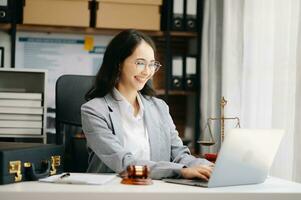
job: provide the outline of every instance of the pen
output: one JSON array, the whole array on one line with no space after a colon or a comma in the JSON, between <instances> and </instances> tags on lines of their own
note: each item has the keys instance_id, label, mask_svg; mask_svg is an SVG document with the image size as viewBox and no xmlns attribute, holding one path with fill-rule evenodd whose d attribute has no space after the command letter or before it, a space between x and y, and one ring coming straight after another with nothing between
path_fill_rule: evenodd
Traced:
<instances>
[{"instance_id":1,"label":"pen","mask_svg":"<svg viewBox=\"0 0 301 200\"><path fill-rule=\"evenodd\" d=\"M66 173L62 175L61 174L60 179L62 179L70 176L70 173Z\"/></svg>"}]
</instances>

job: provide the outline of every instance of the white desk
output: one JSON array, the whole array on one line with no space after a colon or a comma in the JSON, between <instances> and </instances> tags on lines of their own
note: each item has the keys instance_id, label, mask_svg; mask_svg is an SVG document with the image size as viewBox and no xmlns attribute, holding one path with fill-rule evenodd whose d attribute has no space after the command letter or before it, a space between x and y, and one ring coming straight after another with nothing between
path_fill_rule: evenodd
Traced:
<instances>
[{"instance_id":1,"label":"white desk","mask_svg":"<svg viewBox=\"0 0 301 200\"><path fill-rule=\"evenodd\" d=\"M30 182L25 182L0 186L0 200L7 200L23 199L54 200L115 200L119 199L124 200L193 200L265 200L271 199L276 200L301 200L301 184L291 182L276 178L268 178L264 184L215 188L205 188L190 186L165 183L161 181L154 181L154 185L142 186L124 185L120 183L120 179L116 177L114 180L104 185L72 185L48 183Z\"/></svg>"}]
</instances>

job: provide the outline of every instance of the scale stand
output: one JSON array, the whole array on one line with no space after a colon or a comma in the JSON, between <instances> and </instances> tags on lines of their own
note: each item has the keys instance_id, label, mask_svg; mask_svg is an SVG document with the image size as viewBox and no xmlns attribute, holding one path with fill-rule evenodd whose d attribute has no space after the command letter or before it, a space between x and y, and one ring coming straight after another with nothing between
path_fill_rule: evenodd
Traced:
<instances>
[{"instance_id":1,"label":"scale stand","mask_svg":"<svg viewBox=\"0 0 301 200\"><path fill-rule=\"evenodd\" d=\"M237 122L235 127L238 128L236 127L240 128L240 119L237 117L224 117L224 108L227 103L227 102L223 96L220 102L221 110L221 116L219 117L210 117L208 118L205 126L203 131L202 132L204 133L206 129L207 128L208 128L210 136L210 140L200 140L196 142L200 144L200 145L207 146L211 146L215 144L216 144L216 142L212 133L210 122L214 121L218 121L217 120L221 122L221 126L220 133L221 142L223 142L224 138L224 128L225 120L236 120Z\"/></svg>"}]
</instances>

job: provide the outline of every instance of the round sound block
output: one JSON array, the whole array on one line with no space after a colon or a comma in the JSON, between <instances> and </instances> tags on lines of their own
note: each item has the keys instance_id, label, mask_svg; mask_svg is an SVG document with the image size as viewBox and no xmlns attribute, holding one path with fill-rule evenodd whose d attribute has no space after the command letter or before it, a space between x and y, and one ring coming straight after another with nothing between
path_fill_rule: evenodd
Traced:
<instances>
[{"instance_id":1,"label":"round sound block","mask_svg":"<svg viewBox=\"0 0 301 200\"><path fill-rule=\"evenodd\" d=\"M204 153L204 158L214 163L215 163L215 162L217 158L217 154L215 153L206 153L205 155Z\"/></svg>"},{"instance_id":2,"label":"round sound block","mask_svg":"<svg viewBox=\"0 0 301 200\"><path fill-rule=\"evenodd\" d=\"M121 182L122 184L137 185L148 185L153 184L152 180L149 178L144 179L138 178L123 178Z\"/></svg>"}]
</instances>

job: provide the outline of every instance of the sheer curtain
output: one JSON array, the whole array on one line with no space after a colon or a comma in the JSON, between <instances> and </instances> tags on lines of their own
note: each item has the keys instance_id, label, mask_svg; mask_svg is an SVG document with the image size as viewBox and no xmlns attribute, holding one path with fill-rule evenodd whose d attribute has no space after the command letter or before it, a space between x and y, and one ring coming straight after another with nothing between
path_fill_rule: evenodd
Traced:
<instances>
[{"instance_id":1,"label":"sheer curtain","mask_svg":"<svg viewBox=\"0 0 301 200\"><path fill-rule=\"evenodd\" d=\"M292 180L300 181L301 177L300 171L301 167L300 151L301 139L301 128L299 124L301 120L300 105L301 96L300 89L301 80L300 60L297 55L301 55L300 34L300 2L297 0L245 0L240 1L224 0L223 3L222 36L221 43L222 51L219 58L206 57L221 60L221 85L220 79L215 82L216 87L221 86L221 94L229 101L225 111L225 116L240 116L242 128L281 128L286 130L286 134L274 162L271 172L272 175ZM201 102L211 102L210 94L218 92L220 88L215 91L211 91L214 87L210 88L202 87L202 90L207 89L207 97L205 91L202 91ZM201 110L214 110L208 104L201 103ZM204 26L204 46L207 41L213 40L209 37L205 38L208 27ZM204 82L211 76L209 70L209 74L202 73L201 78ZM212 52L202 52L203 59ZM207 67L203 60L202 65L202 70ZM209 44L210 48L214 49L216 47ZM213 4L210 0L206 4Z\"/></svg>"},{"instance_id":2,"label":"sheer curtain","mask_svg":"<svg viewBox=\"0 0 301 200\"><path fill-rule=\"evenodd\" d=\"M296 63L297 61L296 68L297 68L296 73L296 93L295 114L295 120L294 141L294 150L293 175L293 180L300 182L301 182L301 130L301 122L300 124L301 118L301 55L300 57L301 49L301 20L299 20L298 37L297 56ZM299 12L301 13L301 8L301 4L299 4ZM299 16L300 14L299 19L301 15L300 13Z\"/></svg>"}]
</instances>

